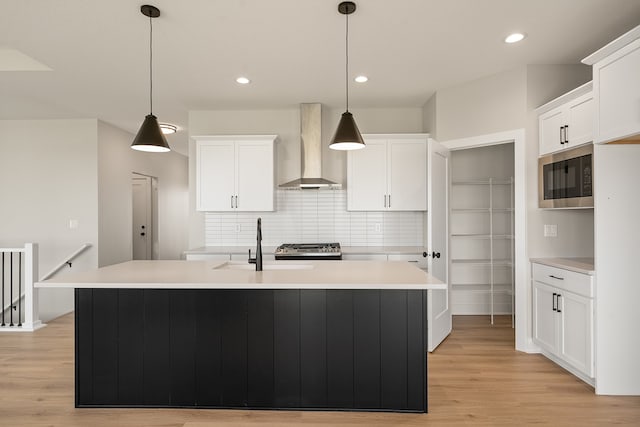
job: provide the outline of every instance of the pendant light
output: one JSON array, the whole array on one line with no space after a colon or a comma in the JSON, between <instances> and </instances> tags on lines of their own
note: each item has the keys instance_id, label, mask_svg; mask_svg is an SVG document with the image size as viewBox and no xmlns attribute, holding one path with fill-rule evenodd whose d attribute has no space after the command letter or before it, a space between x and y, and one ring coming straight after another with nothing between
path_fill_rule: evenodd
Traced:
<instances>
[{"instance_id":1,"label":"pendant light","mask_svg":"<svg viewBox=\"0 0 640 427\"><path fill-rule=\"evenodd\" d=\"M164 135L160 128L157 118L153 113L152 108L152 92L153 88L152 77L152 19L160 16L160 12L158 8L150 5L143 5L140 9L141 13L149 18L150 28L150 53L149 62L150 84L150 114L147 115L134 140L131 146L135 150L151 152L169 152L170 148Z\"/></svg>"},{"instance_id":2,"label":"pendant light","mask_svg":"<svg viewBox=\"0 0 640 427\"><path fill-rule=\"evenodd\" d=\"M346 110L342 115L335 133L330 144L330 148L336 150L352 150L364 148L365 144L359 131L352 114L348 111L348 86L349 82L348 75L348 15L352 14L356 9L355 3L350 1L345 1L338 4L338 11L346 17L346 24L345 75L346 103Z\"/></svg>"}]
</instances>

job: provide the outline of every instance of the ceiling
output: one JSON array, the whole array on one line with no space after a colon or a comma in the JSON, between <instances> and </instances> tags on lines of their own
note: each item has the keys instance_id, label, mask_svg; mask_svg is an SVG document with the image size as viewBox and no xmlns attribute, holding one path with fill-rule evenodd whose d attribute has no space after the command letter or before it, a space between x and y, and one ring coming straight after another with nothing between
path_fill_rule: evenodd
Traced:
<instances>
[{"instance_id":1,"label":"ceiling","mask_svg":"<svg viewBox=\"0 0 640 427\"><path fill-rule=\"evenodd\" d=\"M363 73L371 79L362 85L350 81L350 106L356 108L379 107L421 107L435 91L526 64L573 64L640 23L640 0L359 0L357 12L349 17L350 78ZM344 64L345 18L337 12L338 0L152 0L163 14L153 22L154 46L154 112L161 122L176 123L181 130L168 138L174 150L186 154L189 110L292 108L303 102L319 102L331 107L344 107ZM26 55L21 63L33 63L34 72L1 64L9 55L0 56L0 119L97 118L135 134L149 109L149 20L138 11L144 1L118 0L0 0L0 49ZM517 30L529 36L522 42L511 46L501 42L505 36ZM249 77L253 83L243 86L234 82L240 74Z\"/></svg>"}]
</instances>

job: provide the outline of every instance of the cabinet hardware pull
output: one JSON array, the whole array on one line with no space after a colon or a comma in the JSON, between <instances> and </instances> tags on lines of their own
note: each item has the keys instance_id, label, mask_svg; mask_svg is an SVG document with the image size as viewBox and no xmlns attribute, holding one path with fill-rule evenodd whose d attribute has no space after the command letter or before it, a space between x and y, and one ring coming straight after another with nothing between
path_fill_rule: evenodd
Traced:
<instances>
[{"instance_id":1,"label":"cabinet hardware pull","mask_svg":"<svg viewBox=\"0 0 640 427\"><path fill-rule=\"evenodd\" d=\"M388 196L384 195L383 194L384 201L384 205L385 209L387 206L387 202L386 199L387 201L386 197Z\"/></svg>"},{"instance_id":2,"label":"cabinet hardware pull","mask_svg":"<svg viewBox=\"0 0 640 427\"><path fill-rule=\"evenodd\" d=\"M554 293L553 292L552 299L552 307L553 311L557 311L556 306L556 295L558 294Z\"/></svg>"},{"instance_id":3,"label":"cabinet hardware pull","mask_svg":"<svg viewBox=\"0 0 640 427\"><path fill-rule=\"evenodd\" d=\"M231 199L231 201L230 202L232 210L234 208L233 203L234 197L232 194Z\"/></svg>"},{"instance_id":4,"label":"cabinet hardware pull","mask_svg":"<svg viewBox=\"0 0 640 427\"><path fill-rule=\"evenodd\" d=\"M236 194L235 199L235 206L237 210L238 207L238 197Z\"/></svg>"},{"instance_id":5,"label":"cabinet hardware pull","mask_svg":"<svg viewBox=\"0 0 640 427\"><path fill-rule=\"evenodd\" d=\"M558 293L557 296L556 303L556 307L557 307L556 311L560 313L562 310L560 308L560 297L562 297L562 295Z\"/></svg>"},{"instance_id":6,"label":"cabinet hardware pull","mask_svg":"<svg viewBox=\"0 0 640 427\"><path fill-rule=\"evenodd\" d=\"M440 258L441 255L440 252L434 252L436 251L432 252L432 258Z\"/></svg>"},{"instance_id":7,"label":"cabinet hardware pull","mask_svg":"<svg viewBox=\"0 0 640 427\"><path fill-rule=\"evenodd\" d=\"M391 195L388 195L388 207L391 208Z\"/></svg>"},{"instance_id":8,"label":"cabinet hardware pull","mask_svg":"<svg viewBox=\"0 0 640 427\"><path fill-rule=\"evenodd\" d=\"M568 134L568 127L570 126L566 125L565 126L565 140L564 140L567 144L569 143Z\"/></svg>"},{"instance_id":9,"label":"cabinet hardware pull","mask_svg":"<svg viewBox=\"0 0 640 427\"><path fill-rule=\"evenodd\" d=\"M564 126L561 126L559 130L560 131L559 140L560 138L560 143L563 144L564 144L564 140L563 135Z\"/></svg>"},{"instance_id":10,"label":"cabinet hardware pull","mask_svg":"<svg viewBox=\"0 0 640 427\"><path fill-rule=\"evenodd\" d=\"M549 277L555 279L560 280L564 280L564 278L555 276L553 275L549 275Z\"/></svg>"}]
</instances>

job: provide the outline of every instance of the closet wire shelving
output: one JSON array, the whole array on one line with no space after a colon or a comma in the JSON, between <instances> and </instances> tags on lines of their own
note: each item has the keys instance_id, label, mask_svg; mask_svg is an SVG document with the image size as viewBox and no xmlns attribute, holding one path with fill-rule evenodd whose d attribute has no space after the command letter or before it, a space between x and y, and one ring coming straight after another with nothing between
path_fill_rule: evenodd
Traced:
<instances>
[{"instance_id":1,"label":"closet wire shelving","mask_svg":"<svg viewBox=\"0 0 640 427\"><path fill-rule=\"evenodd\" d=\"M489 272L488 284L473 284L452 282L452 288L471 290L477 290L487 286L490 297L490 314L491 322L493 326L495 312L494 297L497 292L510 294L511 315L513 328L515 319L514 315L515 301L514 285L515 281L514 260L514 208L513 177L508 178L495 178L460 180L452 181L452 188L463 186L488 186L488 207L456 207L452 204L451 214L462 213L475 215L480 214L487 214L488 232L475 232L451 233L451 238L456 240L463 239L479 239L488 240L489 244L488 257L479 258L451 257L452 267L458 265L487 267ZM494 190L496 186L508 187L508 207L495 207ZM507 214L508 220L507 229L509 233L504 233L504 223L501 234L495 234L494 218L495 214ZM510 268L509 284L496 284L495 267ZM497 258L495 254L495 243L498 240L508 241L507 257Z\"/></svg>"}]
</instances>

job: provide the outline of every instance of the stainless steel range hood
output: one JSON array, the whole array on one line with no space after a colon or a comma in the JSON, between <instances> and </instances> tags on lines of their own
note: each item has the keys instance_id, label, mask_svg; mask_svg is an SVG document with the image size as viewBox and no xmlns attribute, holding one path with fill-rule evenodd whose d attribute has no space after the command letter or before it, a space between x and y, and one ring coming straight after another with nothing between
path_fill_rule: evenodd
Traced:
<instances>
[{"instance_id":1,"label":"stainless steel range hood","mask_svg":"<svg viewBox=\"0 0 640 427\"><path fill-rule=\"evenodd\" d=\"M300 118L301 160L301 178L282 184L278 187L285 189L332 189L341 188L341 184L322 178L322 143L321 139L322 117L322 107L320 103L306 103L300 105Z\"/></svg>"}]
</instances>

